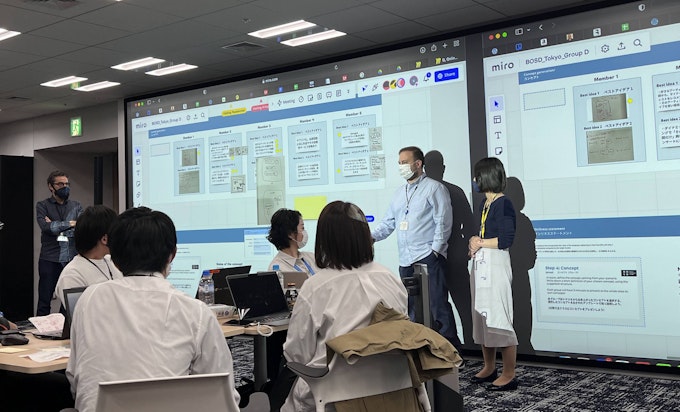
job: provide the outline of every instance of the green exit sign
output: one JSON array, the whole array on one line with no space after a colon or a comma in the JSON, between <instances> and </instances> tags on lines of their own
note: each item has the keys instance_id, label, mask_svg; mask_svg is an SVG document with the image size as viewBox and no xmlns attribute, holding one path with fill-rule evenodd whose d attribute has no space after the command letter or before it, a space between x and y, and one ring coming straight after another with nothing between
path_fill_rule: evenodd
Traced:
<instances>
[{"instance_id":1,"label":"green exit sign","mask_svg":"<svg viewBox=\"0 0 680 412\"><path fill-rule=\"evenodd\" d=\"M75 117L70 119L70 136L73 137L78 137L82 136L82 121L81 117Z\"/></svg>"}]
</instances>

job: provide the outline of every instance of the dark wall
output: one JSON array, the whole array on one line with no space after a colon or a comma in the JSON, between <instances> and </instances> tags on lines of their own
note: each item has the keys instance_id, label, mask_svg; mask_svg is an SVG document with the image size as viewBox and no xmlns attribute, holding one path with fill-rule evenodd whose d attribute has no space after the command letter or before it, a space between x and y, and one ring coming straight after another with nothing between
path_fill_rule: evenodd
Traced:
<instances>
[{"instance_id":1,"label":"dark wall","mask_svg":"<svg viewBox=\"0 0 680 412\"><path fill-rule=\"evenodd\" d=\"M29 157L7 156L0 156L0 220L5 224L0 233L0 311L4 312L6 318L13 320L24 320L33 315L33 250L34 218L33 189L33 158Z\"/></svg>"}]
</instances>

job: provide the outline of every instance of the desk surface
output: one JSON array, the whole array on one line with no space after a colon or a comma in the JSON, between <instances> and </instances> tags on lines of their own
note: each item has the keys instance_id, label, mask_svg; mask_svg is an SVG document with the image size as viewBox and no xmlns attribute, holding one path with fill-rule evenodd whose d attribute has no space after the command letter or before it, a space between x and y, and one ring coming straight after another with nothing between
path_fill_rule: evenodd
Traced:
<instances>
[{"instance_id":1,"label":"desk surface","mask_svg":"<svg viewBox=\"0 0 680 412\"><path fill-rule=\"evenodd\" d=\"M4 346L0 346L0 348L11 348L22 349L22 351L14 353L0 353L0 369L30 374L36 374L66 369L68 358L61 358L53 361L41 363L34 361L27 357L22 356L30 354L44 349L64 347L69 345L69 340L43 340L36 338L31 333L26 333L26 337L30 339L28 345Z\"/></svg>"},{"instance_id":2,"label":"desk surface","mask_svg":"<svg viewBox=\"0 0 680 412\"><path fill-rule=\"evenodd\" d=\"M23 356L48 348L55 348L69 346L70 340L47 340L35 338L30 332L24 335L30 339L28 345L4 346L0 346L0 349L5 348L12 348L21 349L21 352L9 353L4 353L0 352L0 369L29 374L36 374L49 372L66 369L68 358L62 358L48 362L40 363ZM244 334L244 327L232 325L220 325L225 337L231 337Z\"/></svg>"}]
</instances>

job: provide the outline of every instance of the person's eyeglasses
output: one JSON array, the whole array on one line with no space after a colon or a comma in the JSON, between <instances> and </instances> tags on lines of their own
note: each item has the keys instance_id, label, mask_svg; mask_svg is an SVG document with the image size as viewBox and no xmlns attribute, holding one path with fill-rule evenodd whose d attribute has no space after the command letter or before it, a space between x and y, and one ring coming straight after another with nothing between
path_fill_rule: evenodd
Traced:
<instances>
[{"instance_id":1,"label":"person's eyeglasses","mask_svg":"<svg viewBox=\"0 0 680 412\"><path fill-rule=\"evenodd\" d=\"M62 188L66 186L70 186L70 183L68 182L56 182L52 184L54 185L53 186L57 188Z\"/></svg>"}]
</instances>

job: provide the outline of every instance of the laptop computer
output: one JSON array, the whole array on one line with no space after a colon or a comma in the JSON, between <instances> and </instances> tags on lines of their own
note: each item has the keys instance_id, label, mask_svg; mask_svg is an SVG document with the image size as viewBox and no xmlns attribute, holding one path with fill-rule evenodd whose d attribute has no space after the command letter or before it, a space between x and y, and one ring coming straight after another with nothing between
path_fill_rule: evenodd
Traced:
<instances>
[{"instance_id":1,"label":"laptop computer","mask_svg":"<svg viewBox=\"0 0 680 412\"><path fill-rule=\"evenodd\" d=\"M62 331L53 334L49 333L41 334L34 331L33 335L38 338L45 339L62 340L70 338L70 328L76 304L81 295L85 291L86 287L76 287L76 288L63 289L65 311L64 318L64 323Z\"/></svg>"},{"instance_id":2,"label":"laptop computer","mask_svg":"<svg viewBox=\"0 0 680 412\"><path fill-rule=\"evenodd\" d=\"M275 326L288 324L290 314L284 293L282 289L276 272L260 272L255 274L228 276L227 280L234 304L239 310L249 309L240 322L241 324L260 323Z\"/></svg>"},{"instance_id":3,"label":"laptop computer","mask_svg":"<svg viewBox=\"0 0 680 412\"><path fill-rule=\"evenodd\" d=\"M295 287L299 290L304 282L309 278L309 274L305 272L293 271L281 272L283 277L283 286L286 287L291 283L295 284Z\"/></svg>"},{"instance_id":4,"label":"laptop computer","mask_svg":"<svg viewBox=\"0 0 680 412\"><path fill-rule=\"evenodd\" d=\"M130 411L141 412L161 411L166 412L183 412L197 409L208 411L238 411L228 373L217 373L201 375L190 375L171 377L100 382L96 407L96 412L126 412Z\"/></svg>"},{"instance_id":5,"label":"laptop computer","mask_svg":"<svg viewBox=\"0 0 680 412\"><path fill-rule=\"evenodd\" d=\"M227 282L227 277L237 275L247 274L250 272L251 266L249 265L244 266L221 268L218 273L213 274L213 279L215 291L215 304L224 304L230 306L235 306L230 292L229 291L229 286Z\"/></svg>"}]
</instances>

